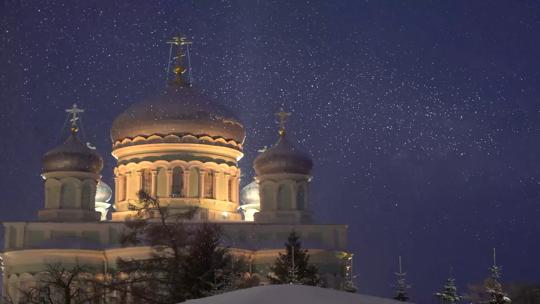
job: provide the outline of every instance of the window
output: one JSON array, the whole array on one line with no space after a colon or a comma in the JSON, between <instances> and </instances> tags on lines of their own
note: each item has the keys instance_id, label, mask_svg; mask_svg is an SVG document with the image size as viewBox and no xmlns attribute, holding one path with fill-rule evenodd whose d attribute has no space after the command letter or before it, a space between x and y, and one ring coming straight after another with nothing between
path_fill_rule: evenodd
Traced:
<instances>
[{"instance_id":1,"label":"window","mask_svg":"<svg viewBox=\"0 0 540 304\"><path fill-rule=\"evenodd\" d=\"M299 210L304 210L305 208L305 191L304 186L299 186L297 192L296 202L298 211Z\"/></svg>"},{"instance_id":2,"label":"window","mask_svg":"<svg viewBox=\"0 0 540 304\"><path fill-rule=\"evenodd\" d=\"M189 190L189 196L192 197L199 197L199 170L196 168L191 168L190 171Z\"/></svg>"},{"instance_id":3,"label":"window","mask_svg":"<svg viewBox=\"0 0 540 304\"><path fill-rule=\"evenodd\" d=\"M70 181L64 182L61 188L61 201L60 208L65 208L69 209L77 207L76 206L76 188L74 183Z\"/></svg>"},{"instance_id":4,"label":"window","mask_svg":"<svg viewBox=\"0 0 540 304\"><path fill-rule=\"evenodd\" d=\"M182 196L183 184L183 172L182 168L178 167L175 167L172 172L172 189L171 196L174 197L180 197Z\"/></svg>"},{"instance_id":5,"label":"window","mask_svg":"<svg viewBox=\"0 0 540 304\"><path fill-rule=\"evenodd\" d=\"M230 176L228 183L228 200L232 202L233 200L234 202L234 177L232 176Z\"/></svg>"},{"instance_id":6,"label":"window","mask_svg":"<svg viewBox=\"0 0 540 304\"><path fill-rule=\"evenodd\" d=\"M290 188L288 185L282 184L283 185L279 185L277 196L277 209L280 210L287 210L291 209L291 193Z\"/></svg>"},{"instance_id":7,"label":"window","mask_svg":"<svg viewBox=\"0 0 540 304\"><path fill-rule=\"evenodd\" d=\"M125 174L119 176L119 190L118 188L119 193L118 200L120 201L124 201L126 198L126 187L127 179Z\"/></svg>"},{"instance_id":8,"label":"window","mask_svg":"<svg viewBox=\"0 0 540 304\"><path fill-rule=\"evenodd\" d=\"M210 171L205 173L204 182L204 197L207 198L214 198L214 173Z\"/></svg>"},{"instance_id":9,"label":"window","mask_svg":"<svg viewBox=\"0 0 540 304\"><path fill-rule=\"evenodd\" d=\"M152 174L150 170L148 169L146 169L142 171L142 190L146 192L147 194L151 194L152 192Z\"/></svg>"}]
</instances>

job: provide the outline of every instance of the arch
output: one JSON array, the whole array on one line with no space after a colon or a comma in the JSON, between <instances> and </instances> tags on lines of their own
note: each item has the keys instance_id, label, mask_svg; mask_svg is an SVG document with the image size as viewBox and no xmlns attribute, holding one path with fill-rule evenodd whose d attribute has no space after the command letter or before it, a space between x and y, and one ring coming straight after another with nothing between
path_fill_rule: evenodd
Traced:
<instances>
[{"instance_id":1,"label":"arch","mask_svg":"<svg viewBox=\"0 0 540 304\"><path fill-rule=\"evenodd\" d=\"M189 185L189 197L198 197L199 195L199 169L193 166L190 170L189 178L190 176Z\"/></svg>"},{"instance_id":2,"label":"arch","mask_svg":"<svg viewBox=\"0 0 540 304\"><path fill-rule=\"evenodd\" d=\"M303 185L299 185L297 190L296 197L296 209L300 210L304 210L306 208L305 195L305 188Z\"/></svg>"},{"instance_id":3,"label":"arch","mask_svg":"<svg viewBox=\"0 0 540 304\"><path fill-rule=\"evenodd\" d=\"M157 187L157 193L156 193L158 197L165 197L168 195L167 192L167 182L168 184L167 177L167 169L163 167L159 167L157 170L157 175L156 179Z\"/></svg>"},{"instance_id":4,"label":"arch","mask_svg":"<svg viewBox=\"0 0 540 304\"><path fill-rule=\"evenodd\" d=\"M204 183L204 191L203 193L205 198L215 198L214 195L214 187L215 187L214 183L214 179L215 173L212 171L207 171L205 172Z\"/></svg>"},{"instance_id":5,"label":"arch","mask_svg":"<svg viewBox=\"0 0 540 304\"><path fill-rule=\"evenodd\" d=\"M183 195L183 170L182 168L177 166L172 171L172 181L171 196L174 197L182 197Z\"/></svg>"},{"instance_id":6,"label":"arch","mask_svg":"<svg viewBox=\"0 0 540 304\"><path fill-rule=\"evenodd\" d=\"M278 188L277 195L277 209L280 210L287 210L292 209L291 194L291 190L289 185L285 184L280 184Z\"/></svg>"},{"instance_id":7,"label":"arch","mask_svg":"<svg viewBox=\"0 0 540 304\"><path fill-rule=\"evenodd\" d=\"M77 187L74 181L69 180L64 182L63 182L61 187L60 204L60 208L70 209L78 207L77 206Z\"/></svg>"}]
</instances>

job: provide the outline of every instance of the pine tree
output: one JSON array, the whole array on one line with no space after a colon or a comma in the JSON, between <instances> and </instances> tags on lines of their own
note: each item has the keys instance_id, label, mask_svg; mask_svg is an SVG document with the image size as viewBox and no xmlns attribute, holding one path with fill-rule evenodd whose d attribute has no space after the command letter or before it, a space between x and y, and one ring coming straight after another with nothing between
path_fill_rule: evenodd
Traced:
<instances>
[{"instance_id":1,"label":"pine tree","mask_svg":"<svg viewBox=\"0 0 540 304\"><path fill-rule=\"evenodd\" d=\"M141 190L138 204L129 207L136 211L137 215L125 223L127 229L122 237L122 244L128 246L144 244L150 246L151 252L149 259L140 260L119 258L117 264L119 272L125 274L125 279L121 279L109 288L119 291L129 290L129 294L140 303L160 304L165 303L177 303L192 299L206 296L210 293L225 286L227 276L231 270L229 266L232 256L228 248L224 247L221 242L222 230L216 225L206 223L200 224L190 224L185 221L191 218L197 209L191 209L184 213L172 213L166 206L162 206L157 198L150 196Z\"/></svg>"},{"instance_id":2,"label":"pine tree","mask_svg":"<svg viewBox=\"0 0 540 304\"><path fill-rule=\"evenodd\" d=\"M272 284L296 284L316 286L322 284L318 274L318 268L314 265L309 263L310 257L308 251L301 248L301 242L299 241L299 237L294 231L289 234L288 240L285 244L286 254L280 253L273 266L271 266L271 272L268 277Z\"/></svg>"},{"instance_id":3,"label":"pine tree","mask_svg":"<svg viewBox=\"0 0 540 304\"><path fill-rule=\"evenodd\" d=\"M458 303L464 298L458 294L456 285L455 284L455 279L451 277L449 277L441 292L439 292L435 293L435 296L439 299L441 303L445 304L449 304Z\"/></svg>"},{"instance_id":4,"label":"pine tree","mask_svg":"<svg viewBox=\"0 0 540 304\"><path fill-rule=\"evenodd\" d=\"M487 293L489 297L488 304L508 304L512 302L510 298L505 294L502 288L502 285L499 281L501 275L502 267L496 265L496 252L493 248L493 266L490 267L490 278L486 281L485 288Z\"/></svg>"},{"instance_id":5,"label":"pine tree","mask_svg":"<svg viewBox=\"0 0 540 304\"><path fill-rule=\"evenodd\" d=\"M393 298L399 301L406 302L410 299L408 295L407 290L410 289L410 285L407 284L406 279L406 275L407 274L402 271L402 265L401 256L399 256L399 272L395 273L396 277L396 283L395 287L396 287L395 295Z\"/></svg>"}]
</instances>

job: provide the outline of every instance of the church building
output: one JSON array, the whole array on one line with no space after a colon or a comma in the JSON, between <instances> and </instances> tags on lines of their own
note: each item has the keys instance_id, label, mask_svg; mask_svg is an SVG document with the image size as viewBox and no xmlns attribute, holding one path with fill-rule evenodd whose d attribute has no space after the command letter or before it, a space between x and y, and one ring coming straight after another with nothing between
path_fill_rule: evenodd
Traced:
<instances>
[{"instance_id":1,"label":"church building","mask_svg":"<svg viewBox=\"0 0 540 304\"><path fill-rule=\"evenodd\" d=\"M5 242L1 256L3 263L3 294L19 300L21 290L32 285L48 263L61 263L67 265L82 264L100 269L105 273L114 268L119 257L126 259L143 259L149 257L151 250L146 246L123 247L119 240L126 222L134 214L129 206L138 202L138 191L144 190L173 212L181 212L196 206L197 212L191 221L216 223L223 228L225 243L234 255L244 257L264 283L267 274L291 231L296 231L328 287L341 289L348 274L351 254L347 252L347 226L340 224L318 224L313 222L309 193L313 160L287 137L284 121L288 113L278 113L281 122L274 145L258 155L253 164L256 173L255 181L240 191L240 170L239 163L244 155L243 146L246 135L244 127L232 112L182 79L183 68L177 67L177 77L163 93L130 106L113 121L111 128L112 154L116 160L113 190L100 180L104 161L99 153L80 140L78 118L82 111L75 106L69 110L72 124L70 134L61 145L53 148L42 157L42 169L44 200L36 221L18 222L4 222Z\"/></svg>"}]
</instances>

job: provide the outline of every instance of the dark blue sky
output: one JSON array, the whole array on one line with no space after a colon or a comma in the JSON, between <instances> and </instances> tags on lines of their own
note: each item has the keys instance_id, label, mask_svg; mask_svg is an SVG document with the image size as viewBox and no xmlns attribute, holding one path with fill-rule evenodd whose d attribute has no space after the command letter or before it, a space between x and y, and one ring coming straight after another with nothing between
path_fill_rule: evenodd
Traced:
<instances>
[{"instance_id":1,"label":"dark blue sky","mask_svg":"<svg viewBox=\"0 0 540 304\"><path fill-rule=\"evenodd\" d=\"M243 185L253 178L251 163L260 148L276 141L276 128L273 113L282 105L293 113L289 128L301 146L312 154L315 164L311 201L319 221L349 224L350 248L356 255L355 264L360 292L389 296L398 254L403 256L414 299L429 304L432 292L441 286L451 266L462 291L467 283L480 281L486 276L493 246L497 248L505 282L540 282L540 165L538 161L540 153L540 2L531 0L499 1L197 1L5 1L1 2L0 103L1 151L0 216L2 220L34 219L43 202L40 155L60 142L59 133L65 118L63 110L75 102L87 110L84 117L85 135L105 157L104 179L110 183L114 161L110 154L109 128L114 118L129 105L164 88L168 48L164 41L180 33L193 38L193 68L196 85L236 111L247 128Z\"/></svg>"}]
</instances>

